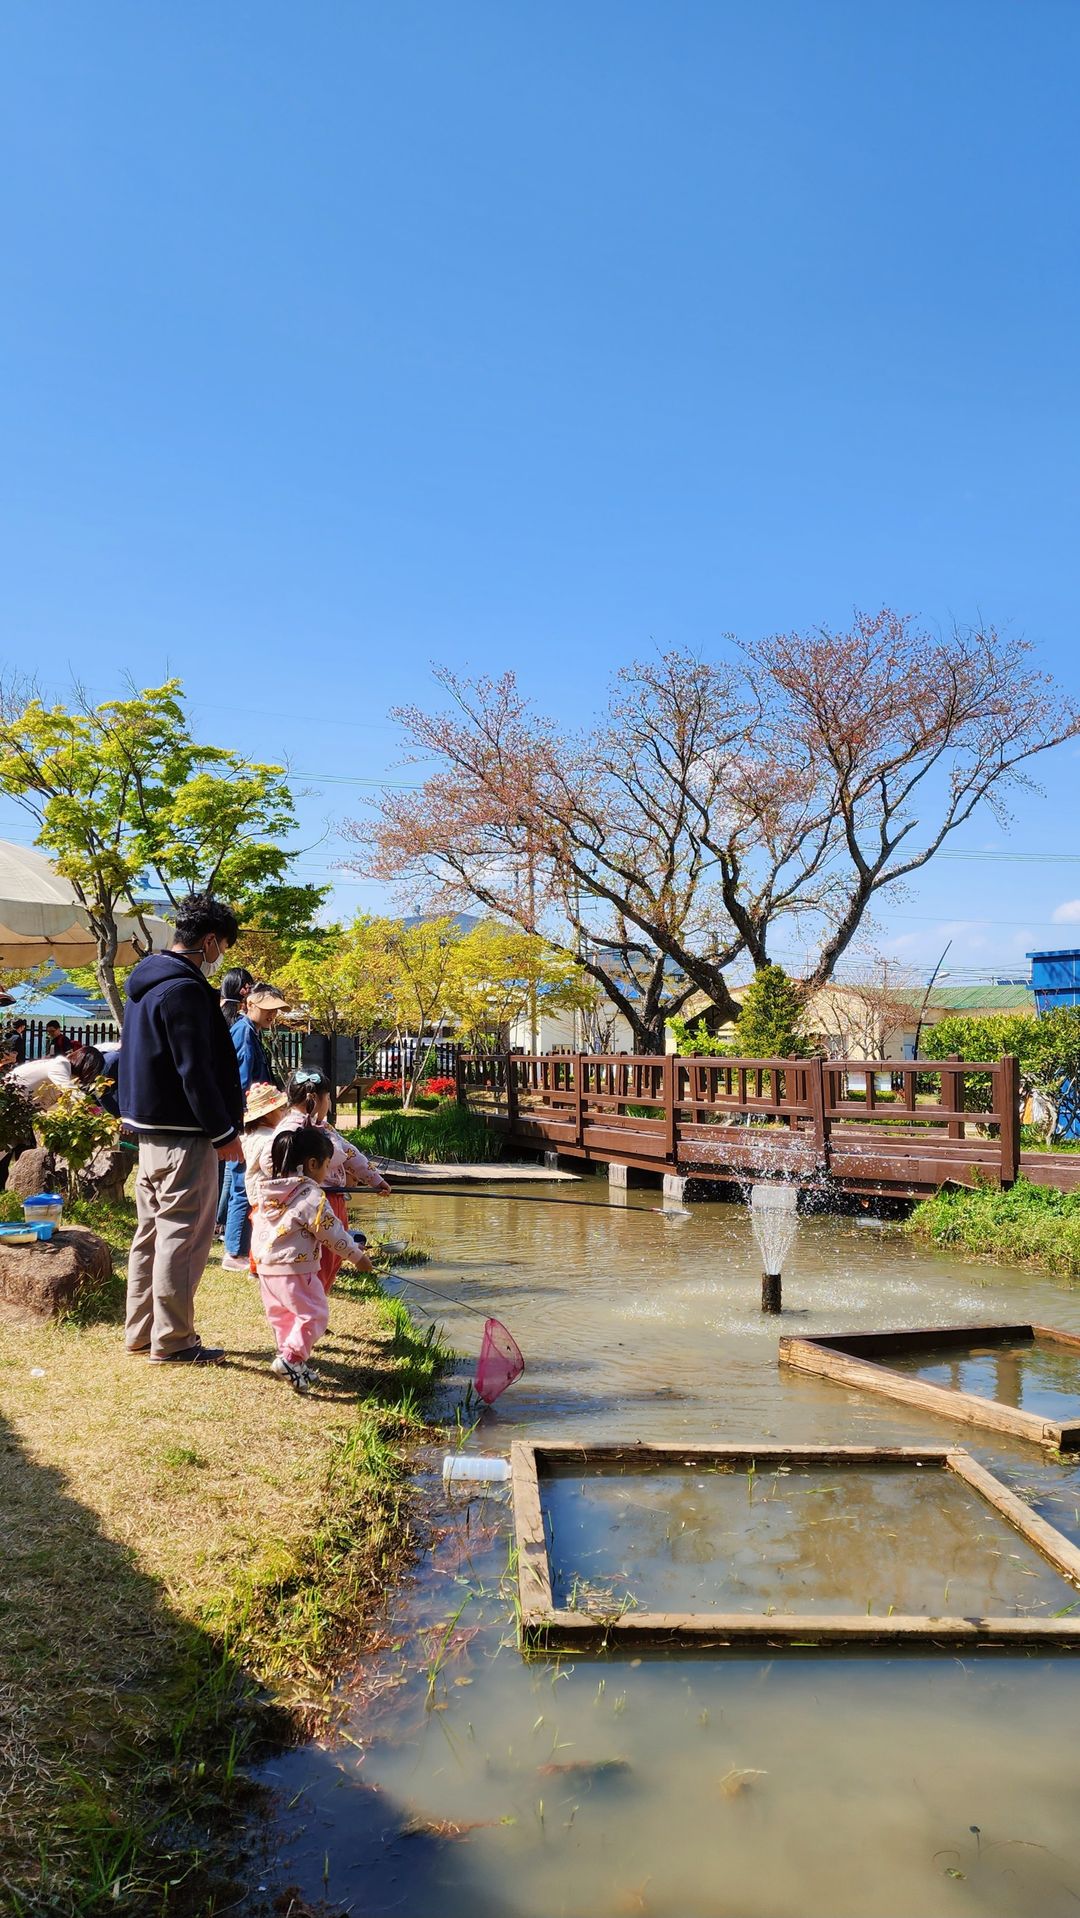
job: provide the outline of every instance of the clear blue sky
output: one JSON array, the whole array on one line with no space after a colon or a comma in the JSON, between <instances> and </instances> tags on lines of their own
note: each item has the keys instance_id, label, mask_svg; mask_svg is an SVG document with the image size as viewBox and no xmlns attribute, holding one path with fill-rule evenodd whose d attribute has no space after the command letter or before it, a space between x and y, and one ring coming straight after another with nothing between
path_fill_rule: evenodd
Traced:
<instances>
[{"instance_id":1,"label":"clear blue sky","mask_svg":"<svg viewBox=\"0 0 1080 1918\"><path fill-rule=\"evenodd\" d=\"M843 621L852 606L889 603L939 623L980 617L1025 633L1077 691L1078 362L1077 121L1080 9L1072 0L781 0L752 4L358 0L100 0L90 6L14 0L0 26L0 176L3 198L0 571L6 654L62 688L70 668L106 696L129 670L146 684L179 671L209 735L313 773L303 812L311 836L348 811L399 756L388 708L425 692L429 662L518 671L560 717L590 709L620 662L657 644L708 648L716 636ZM1027 945L1080 939L1053 911L1080 894L1075 751L1045 767L1046 799L1023 801L1009 840L987 818L964 846L1078 854L1074 864L950 861L887 916L887 946L924 960L955 925L958 963L1011 966ZM332 836L302 866L325 873L342 850ZM0 802L0 833L25 837L8 802ZM377 889L350 886L339 903L376 902Z\"/></svg>"}]
</instances>

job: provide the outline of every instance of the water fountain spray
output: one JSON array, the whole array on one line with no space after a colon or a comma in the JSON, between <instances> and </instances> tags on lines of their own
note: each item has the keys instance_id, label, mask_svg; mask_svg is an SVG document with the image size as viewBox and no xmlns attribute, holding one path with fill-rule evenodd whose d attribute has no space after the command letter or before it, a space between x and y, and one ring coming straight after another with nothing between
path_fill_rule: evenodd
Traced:
<instances>
[{"instance_id":1,"label":"water fountain spray","mask_svg":"<svg viewBox=\"0 0 1080 1918\"><path fill-rule=\"evenodd\" d=\"M763 1313L778 1314L782 1309L782 1270L796 1234L798 1191L794 1186L759 1183L750 1188L752 1227L762 1261L762 1293L761 1308Z\"/></svg>"}]
</instances>

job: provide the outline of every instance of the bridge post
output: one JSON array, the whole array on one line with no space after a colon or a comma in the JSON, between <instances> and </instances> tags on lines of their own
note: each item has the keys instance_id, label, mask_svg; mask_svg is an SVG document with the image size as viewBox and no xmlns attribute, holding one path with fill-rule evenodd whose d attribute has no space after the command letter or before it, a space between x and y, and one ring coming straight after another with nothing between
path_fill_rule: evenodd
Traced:
<instances>
[{"instance_id":1,"label":"bridge post","mask_svg":"<svg viewBox=\"0 0 1080 1918\"><path fill-rule=\"evenodd\" d=\"M668 1053L665 1057L663 1074L665 1135L665 1156L673 1171L677 1167L678 1151L676 1117L678 1055Z\"/></svg>"},{"instance_id":2,"label":"bridge post","mask_svg":"<svg viewBox=\"0 0 1080 1918\"><path fill-rule=\"evenodd\" d=\"M963 1110L960 1095L960 1076L955 1072L941 1071L941 1104L951 1112ZM964 1124L958 1120L950 1120L947 1129L947 1135L950 1140L962 1140L964 1136ZM960 1065L959 1055L949 1055L949 1059L943 1063L950 1065Z\"/></svg>"},{"instance_id":3,"label":"bridge post","mask_svg":"<svg viewBox=\"0 0 1080 1918\"><path fill-rule=\"evenodd\" d=\"M583 1145L583 1054L577 1053L572 1056L572 1071L573 1075L575 1143L580 1149Z\"/></svg>"},{"instance_id":4,"label":"bridge post","mask_svg":"<svg viewBox=\"0 0 1080 1918\"><path fill-rule=\"evenodd\" d=\"M455 1061L455 1080L456 1102L459 1107L463 1107L467 1104L464 1058L463 1051L459 1048Z\"/></svg>"},{"instance_id":5,"label":"bridge post","mask_svg":"<svg viewBox=\"0 0 1080 1918\"><path fill-rule=\"evenodd\" d=\"M1001 1154L1001 1181L1003 1185L1012 1185L1020 1175L1020 1094L1018 1060L1015 1055L1006 1055L1001 1059L998 1086L1000 1103L999 1126L999 1138Z\"/></svg>"},{"instance_id":6,"label":"bridge post","mask_svg":"<svg viewBox=\"0 0 1080 1918\"><path fill-rule=\"evenodd\" d=\"M824 1061L819 1055L807 1061L807 1087L814 1141L822 1167L827 1172L829 1168L829 1125L826 1117L825 1098L825 1076Z\"/></svg>"},{"instance_id":7,"label":"bridge post","mask_svg":"<svg viewBox=\"0 0 1080 1918\"><path fill-rule=\"evenodd\" d=\"M516 1078L514 1055L508 1051L505 1057L507 1117L509 1136L516 1135L518 1124L518 1088Z\"/></svg>"}]
</instances>

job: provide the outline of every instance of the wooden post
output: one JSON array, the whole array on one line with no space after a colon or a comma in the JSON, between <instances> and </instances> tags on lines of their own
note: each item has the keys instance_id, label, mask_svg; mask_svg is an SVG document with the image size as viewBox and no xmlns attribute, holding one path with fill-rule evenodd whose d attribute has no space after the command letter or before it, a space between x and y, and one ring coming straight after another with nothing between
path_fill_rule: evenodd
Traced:
<instances>
[{"instance_id":1,"label":"wooden post","mask_svg":"<svg viewBox=\"0 0 1080 1918\"><path fill-rule=\"evenodd\" d=\"M808 1101L811 1113L813 1136L821 1165L827 1172L829 1153L829 1128L825 1111L825 1093L824 1064L821 1056L814 1056L807 1063L807 1081Z\"/></svg>"},{"instance_id":2,"label":"wooden post","mask_svg":"<svg viewBox=\"0 0 1080 1918\"><path fill-rule=\"evenodd\" d=\"M959 1074L941 1069L941 1103L950 1111L959 1112L962 1108L959 1096ZM961 1121L951 1119L948 1124L947 1132L950 1140L962 1140L964 1136L964 1127ZM945 1064L950 1065L960 1065L959 1055L951 1055Z\"/></svg>"},{"instance_id":3,"label":"wooden post","mask_svg":"<svg viewBox=\"0 0 1080 1918\"><path fill-rule=\"evenodd\" d=\"M1012 1054L1002 1057L998 1076L998 1095L1000 1102L999 1125L999 1137L1001 1153L1001 1180L1003 1185L1012 1185L1020 1174L1020 1096L1018 1058Z\"/></svg>"},{"instance_id":4,"label":"wooden post","mask_svg":"<svg viewBox=\"0 0 1080 1918\"><path fill-rule=\"evenodd\" d=\"M516 1078L516 1063L513 1053L508 1051L506 1055L506 1093L508 1132L512 1136L516 1134L518 1122L518 1090Z\"/></svg>"},{"instance_id":5,"label":"wooden post","mask_svg":"<svg viewBox=\"0 0 1080 1918\"><path fill-rule=\"evenodd\" d=\"M677 1116L676 1109L678 1078L678 1054L667 1054L664 1060L663 1082L665 1109L665 1156L672 1169L676 1169L678 1161Z\"/></svg>"},{"instance_id":6,"label":"wooden post","mask_svg":"<svg viewBox=\"0 0 1080 1918\"><path fill-rule=\"evenodd\" d=\"M578 1147L583 1147L583 1056L580 1052L572 1055L572 1069L573 1075L575 1142Z\"/></svg>"},{"instance_id":7,"label":"wooden post","mask_svg":"<svg viewBox=\"0 0 1080 1918\"><path fill-rule=\"evenodd\" d=\"M467 1103L464 1060L464 1053L459 1048L455 1062L456 1103L460 1107L464 1107Z\"/></svg>"}]
</instances>

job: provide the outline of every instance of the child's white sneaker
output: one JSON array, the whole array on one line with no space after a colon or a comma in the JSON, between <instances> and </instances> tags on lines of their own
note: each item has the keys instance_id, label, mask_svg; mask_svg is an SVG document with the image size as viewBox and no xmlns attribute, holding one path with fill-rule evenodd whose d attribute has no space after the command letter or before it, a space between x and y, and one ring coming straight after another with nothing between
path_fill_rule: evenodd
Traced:
<instances>
[{"instance_id":1,"label":"child's white sneaker","mask_svg":"<svg viewBox=\"0 0 1080 1918\"><path fill-rule=\"evenodd\" d=\"M314 1379L305 1364L295 1364L285 1359L283 1355L278 1354L272 1362L270 1369L275 1376L288 1380L294 1390L301 1394L307 1394Z\"/></svg>"}]
</instances>

